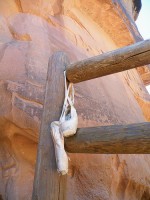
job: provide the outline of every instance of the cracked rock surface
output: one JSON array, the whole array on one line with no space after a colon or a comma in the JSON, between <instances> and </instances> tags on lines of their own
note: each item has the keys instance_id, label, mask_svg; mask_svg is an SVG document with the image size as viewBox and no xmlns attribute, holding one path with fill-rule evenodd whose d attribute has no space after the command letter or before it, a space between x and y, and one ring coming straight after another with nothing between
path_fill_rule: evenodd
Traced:
<instances>
[{"instance_id":1,"label":"cracked rock surface","mask_svg":"<svg viewBox=\"0 0 150 200\"><path fill-rule=\"evenodd\" d=\"M125 14L119 6L120 1L102 0L79 0L65 1L57 0L5 0L7 1L0 1L0 97L0 200L31 200L34 171L40 124L43 107L44 94L49 57L56 51L63 51L67 53L70 59L71 63L80 60L112 50L133 43L135 38L139 38L138 31L135 26ZM150 155L100 155L70 154L71 161L69 168L67 194L67 200L150 200ZM79 126L81 127L136 123L150 120L150 98L140 77L136 69L131 70L88 81L75 85L75 102L79 118ZM126 4L128 9L132 9L133 4Z\"/></svg>"}]
</instances>

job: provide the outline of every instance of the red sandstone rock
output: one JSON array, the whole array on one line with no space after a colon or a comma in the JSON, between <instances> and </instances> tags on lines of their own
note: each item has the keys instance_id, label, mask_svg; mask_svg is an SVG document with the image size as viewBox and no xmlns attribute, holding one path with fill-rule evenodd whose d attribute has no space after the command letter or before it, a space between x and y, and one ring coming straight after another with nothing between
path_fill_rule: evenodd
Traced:
<instances>
[{"instance_id":1,"label":"red sandstone rock","mask_svg":"<svg viewBox=\"0 0 150 200\"><path fill-rule=\"evenodd\" d=\"M134 24L131 24L129 19L121 10L118 3L113 4L111 0L89 1L61 1L57 0L49 1L28 1L24 0L16 1L0 1L0 12L4 17L0 19L0 43L0 113L0 199L17 200L31 200L32 188L36 155L38 133L43 105L43 98L49 57L56 51L65 51L73 62L111 50L132 43L140 37ZM68 155L71 157L70 168L70 172L68 177L67 200L139 200L150 199L150 155L75 155ZM150 98L136 69L85 82L75 85L76 94L75 99L76 106L79 117L79 127L104 125L113 124L123 124L146 121L146 119L150 119L148 109L150 109ZM128 10L132 7L128 4Z\"/></svg>"}]
</instances>

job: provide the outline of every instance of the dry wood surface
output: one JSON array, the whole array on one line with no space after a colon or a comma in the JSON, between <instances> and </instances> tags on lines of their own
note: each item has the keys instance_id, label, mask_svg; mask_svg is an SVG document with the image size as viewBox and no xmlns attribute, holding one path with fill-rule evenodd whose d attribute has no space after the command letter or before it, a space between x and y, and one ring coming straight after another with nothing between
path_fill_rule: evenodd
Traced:
<instances>
[{"instance_id":1,"label":"dry wood surface","mask_svg":"<svg viewBox=\"0 0 150 200\"><path fill-rule=\"evenodd\" d=\"M108 154L106 153L113 154L149 154L150 152L150 123L148 122L144 122L146 123L141 123L125 125L118 125L106 126L87 128L82 128L78 129L76 135L73 136L68 138L65 138L65 148L67 152L74 153L81 153L102 154Z\"/></svg>"},{"instance_id":2,"label":"dry wood surface","mask_svg":"<svg viewBox=\"0 0 150 200\"><path fill-rule=\"evenodd\" d=\"M70 82L75 83L77 83L88 80L104 76L127 70L141 66L148 64L150 64L150 40L145 40L132 45L128 46L112 51L93 57L74 63L68 66L67 67L67 78Z\"/></svg>"}]
</instances>

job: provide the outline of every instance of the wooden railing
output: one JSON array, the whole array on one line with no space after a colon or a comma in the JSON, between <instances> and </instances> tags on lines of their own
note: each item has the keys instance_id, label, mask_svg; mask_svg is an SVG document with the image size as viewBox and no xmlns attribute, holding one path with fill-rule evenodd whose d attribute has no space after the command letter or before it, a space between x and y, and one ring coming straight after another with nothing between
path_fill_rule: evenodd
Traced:
<instances>
[{"instance_id":1,"label":"wooden railing","mask_svg":"<svg viewBox=\"0 0 150 200\"><path fill-rule=\"evenodd\" d=\"M69 82L77 83L99 77L130 69L150 63L150 40L146 40L114 51L81 61L70 65L69 60L66 54L62 52L55 53L49 60L48 72L45 95L43 114L41 122L40 137L39 141L36 166L32 200L65 200L66 189L66 176L59 176L56 170L55 154L54 151L53 143L50 132L50 125L52 121L58 120L61 113L64 97L64 78L63 71L67 70L67 78ZM150 123L139 123L141 124L125 125L118 125L93 128L86 128L78 129L77 133L75 136L65 139L65 147L68 152L77 153L150 153L150 149L149 145L150 139Z\"/></svg>"}]
</instances>

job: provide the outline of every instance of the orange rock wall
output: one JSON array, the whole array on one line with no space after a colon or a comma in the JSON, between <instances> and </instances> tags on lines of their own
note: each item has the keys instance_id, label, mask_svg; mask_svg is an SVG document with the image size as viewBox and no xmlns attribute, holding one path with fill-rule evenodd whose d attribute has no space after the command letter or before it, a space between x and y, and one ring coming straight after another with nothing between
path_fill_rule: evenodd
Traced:
<instances>
[{"instance_id":1,"label":"orange rock wall","mask_svg":"<svg viewBox=\"0 0 150 200\"><path fill-rule=\"evenodd\" d=\"M0 156L0 198L11 200L30 200L31 196L39 128L43 106L43 98L49 57L56 51L65 51L72 62L103 53L134 42L133 38L127 27L116 11L117 7L109 0L92 1L78 0L70 1L52 0L46 1L8 0L0 2L0 11L1 15L0 22L0 87L1 94L0 101ZM150 198L150 170L149 172L150 159L149 155L69 155L71 159L68 179L67 200L137 200ZM85 82L75 85L75 101L78 114L80 127L108 125L113 124L123 124L146 121L143 111L138 103L137 98L141 99L148 102L150 98L136 70L128 71ZM147 106L143 109L147 110Z\"/></svg>"}]
</instances>

